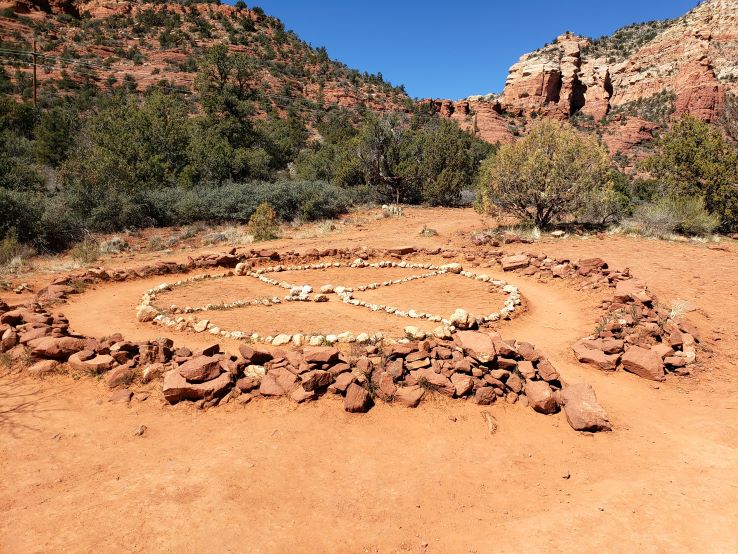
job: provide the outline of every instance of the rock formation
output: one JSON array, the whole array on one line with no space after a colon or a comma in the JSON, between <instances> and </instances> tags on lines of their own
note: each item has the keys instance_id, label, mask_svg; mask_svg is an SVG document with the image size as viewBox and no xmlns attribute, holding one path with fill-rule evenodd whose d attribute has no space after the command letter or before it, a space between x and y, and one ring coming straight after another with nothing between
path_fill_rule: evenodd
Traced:
<instances>
[{"instance_id":1,"label":"rock formation","mask_svg":"<svg viewBox=\"0 0 738 554\"><path fill-rule=\"evenodd\" d=\"M475 118L479 136L492 142L512 138L511 126L523 127L532 119L541 117L565 120L578 113L591 118L598 124L611 113L617 121L609 121L604 131L605 142L613 153L624 152L652 138L652 131L668 122L670 117L687 114L708 122L717 122L722 114L726 93L738 94L738 0L706 0L684 16L675 20L638 24L621 29L611 36L595 40L567 33L560 36L552 43L534 52L523 55L510 69L504 90L500 96L475 97L455 102L444 100L427 101L439 115L457 120L469 129L476 129L469 116Z\"/></svg>"}]
</instances>

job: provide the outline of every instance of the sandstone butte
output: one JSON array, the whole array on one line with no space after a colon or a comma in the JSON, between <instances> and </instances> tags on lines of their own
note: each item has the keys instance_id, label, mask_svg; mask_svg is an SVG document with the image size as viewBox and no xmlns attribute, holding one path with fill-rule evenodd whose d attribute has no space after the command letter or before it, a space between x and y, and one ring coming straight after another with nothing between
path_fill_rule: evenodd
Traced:
<instances>
[{"instance_id":1,"label":"sandstone butte","mask_svg":"<svg viewBox=\"0 0 738 554\"><path fill-rule=\"evenodd\" d=\"M673 96L674 115L688 114L707 122L716 122L721 115L727 93L738 94L738 0L707 0L682 17L660 24L654 37L631 51L611 51L599 56L590 39L569 33L560 36L551 44L523 56L511 67L502 95L471 96L462 100L422 100L429 110L454 120L487 141L511 142L522 122L542 117L566 120L578 111L599 123L607 115L640 101L647 101L665 93ZM604 142L612 154L624 153L653 138L653 133L660 125L642 118L614 115L602 126Z\"/></svg>"}]
</instances>

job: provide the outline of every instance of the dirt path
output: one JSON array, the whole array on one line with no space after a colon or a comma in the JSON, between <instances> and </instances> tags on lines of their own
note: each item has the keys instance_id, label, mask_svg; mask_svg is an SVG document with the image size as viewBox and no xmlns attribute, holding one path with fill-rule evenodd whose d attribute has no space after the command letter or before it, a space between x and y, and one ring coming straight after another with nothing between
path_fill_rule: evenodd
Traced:
<instances>
[{"instance_id":1,"label":"dirt path","mask_svg":"<svg viewBox=\"0 0 738 554\"><path fill-rule=\"evenodd\" d=\"M203 413L186 404L162 407L156 395L127 407L107 403L109 393L103 383L57 377L39 382L0 377L0 552L28 552L109 550L405 552L635 551L650 552L695 551L736 552L738 544L738 380L735 375L738 276L735 253L709 250L703 246L677 245L614 237L601 241L566 240L526 246L560 256L601 256L616 267L629 266L665 301L681 299L693 302L702 310L693 314L712 352L698 376L655 385L624 373L606 374L578 365L570 354L570 343L593 330L597 296L578 292L560 282L544 285L529 278L505 276L520 286L530 306L528 313L504 326L503 334L534 342L549 355L566 380L591 382L614 423L614 433L594 435L573 433L562 415L544 417L520 406L498 405L487 408L498 421L499 431L490 437L477 405L438 398L414 410L380 404L366 415L346 414L337 400L326 398L312 405L296 406L286 401L256 401L246 406L229 405ZM439 212L431 210L355 232L388 246L406 242L408 232L426 222L442 231L435 244L444 244L466 212L458 212L445 227L438 224ZM129 293L123 284L86 301L65 310L75 325L85 317L97 330L116 325L110 312L103 311L106 293L111 304ZM133 325L121 332L150 336L150 328ZM149 428L141 438L133 432L142 423Z\"/></svg>"}]
</instances>

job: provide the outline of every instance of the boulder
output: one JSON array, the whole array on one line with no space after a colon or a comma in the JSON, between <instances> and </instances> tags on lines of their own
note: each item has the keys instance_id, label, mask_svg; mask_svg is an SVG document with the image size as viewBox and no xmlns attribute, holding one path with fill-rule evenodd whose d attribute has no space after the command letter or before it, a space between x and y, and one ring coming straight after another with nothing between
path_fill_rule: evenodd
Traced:
<instances>
[{"instance_id":1,"label":"boulder","mask_svg":"<svg viewBox=\"0 0 738 554\"><path fill-rule=\"evenodd\" d=\"M473 388L473 381L470 376L459 373L454 373L450 379L454 387L455 391L455 395L458 397L462 397L469 393Z\"/></svg>"},{"instance_id":2,"label":"boulder","mask_svg":"<svg viewBox=\"0 0 738 554\"><path fill-rule=\"evenodd\" d=\"M212 356L201 355L186 362L179 367L180 374L188 381L198 383L208 381L217 377L221 372L220 358Z\"/></svg>"},{"instance_id":3,"label":"boulder","mask_svg":"<svg viewBox=\"0 0 738 554\"><path fill-rule=\"evenodd\" d=\"M348 372L345 372L338 375L335 380L328 388L329 391L336 394L341 394L345 393L347 389L356 379L352 373Z\"/></svg>"},{"instance_id":4,"label":"boulder","mask_svg":"<svg viewBox=\"0 0 738 554\"><path fill-rule=\"evenodd\" d=\"M544 414L553 414L559 409L554 396L552 388L545 381L527 381L525 387L525 393L528 399L530 406L537 412Z\"/></svg>"},{"instance_id":5,"label":"boulder","mask_svg":"<svg viewBox=\"0 0 738 554\"><path fill-rule=\"evenodd\" d=\"M100 374L113 368L115 361L111 355L100 355L89 357L80 352L69 356L68 363L70 367L78 371L87 372L93 374Z\"/></svg>"},{"instance_id":6,"label":"boulder","mask_svg":"<svg viewBox=\"0 0 738 554\"><path fill-rule=\"evenodd\" d=\"M474 320L466 310L459 308L453 312L449 318L449 323L458 329L468 329L474 325Z\"/></svg>"},{"instance_id":7,"label":"boulder","mask_svg":"<svg viewBox=\"0 0 738 554\"><path fill-rule=\"evenodd\" d=\"M612 428L605 411L598 402L594 391L590 385L586 384L575 384L573 385L565 385L561 392L563 407L567 420L572 428L578 431L587 431L591 432L602 431L611 431Z\"/></svg>"},{"instance_id":8,"label":"boulder","mask_svg":"<svg viewBox=\"0 0 738 554\"><path fill-rule=\"evenodd\" d=\"M135 377L135 374L132 369L126 366L120 366L108 374L106 378L107 383L110 388L115 388L122 385L126 385L131 383Z\"/></svg>"},{"instance_id":9,"label":"boulder","mask_svg":"<svg viewBox=\"0 0 738 554\"><path fill-rule=\"evenodd\" d=\"M239 345L239 352L244 359L247 365L263 365L273 358L272 354L268 351L251 347L247 345Z\"/></svg>"},{"instance_id":10,"label":"boulder","mask_svg":"<svg viewBox=\"0 0 738 554\"><path fill-rule=\"evenodd\" d=\"M500 259L500 263L502 267L503 271L511 271L528 267L529 263L529 260L527 256L523 254L518 255L506 256Z\"/></svg>"},{"instance_id":11,"label":"boulder","mask_svg":"<svg viewBox=\"0 0 738 554\"><path fill-rule=\"evenodd\" d=\"M579 362L595 366L599 369L613 371L615 370L618 358L618 355L606 355L602 350L589 348L583 341L578 341L573 347L574 352Z\"/></svg>"},{"instance_id":12,"label":"boulder","mask_svg":"<svg viewBox=\"0 0 738 554\"><path fill-rule=\"evenodd\" d=\"M313 346L304 348L303 353L303 357L306 362L310 364L330 364L337 361L340 353L336 348L330 347L311 347Z\"/></svg>"},{"instance_id":13,"label":"boulder","mask_svg":"<svg viewBox=\"0 0 738 554\"><path fill-rule=\"evenodd\" d=\"M298 386L293 390L291 394L291 398L297 403L301 403L314 400L317 398L317 394L315 390L307 390L302 386Z\"/></svg>"},{"instance_id":14,"label":"boulder","mask_svg":"<svg viewBox=\"0 0 738 554\"><path fill-rule=\"evenodd\" d=\"M396 392L394 397L394 401L403 406L413 408L418 406L426 391L421 387L417 385L412 385L414 386L399 387Z\"/></svg>"},{"instance_id":15,"label":"boulder","mask_svg":"<svg viewBox=\"0 0 738 554\"><path fill-rule=\"evenodd\" d=\"M277 382L275 375L271 372L269 372L262 378L260 383L259 390L260 393L265 396L284 396L285 392L284 388Z\"/></svg>"},{"instance_id":16,"label":"boulder","mask_svg":"<svg viewBox=\"0 0 738 554\"><path fill-rule=\"evenodd\" d=\"M372 401L371 396L366 389L355 383L351 383L348 388L344 400L344 407L347 412L356 413L363 413L369 410L372 405Z\"/></svg>"},{"instance_id":17,"label":"boulder","mask_svg":"<svg viewBox=\"0 0 738 554\"><path fill-rule=\"evenodd\" d=\"M494 342L491 336L485 333L474 331L460 331L455 334L454 339L465 351L470 351L475 353L481 357L485 357L488 361L496 356L496 350Z\"/></svg>"},{"instance_id":18,"label":"boulder","mask_svg":"<svg viewBox=\"0 0 738 554\"><path fill-rule=\"evenodd\" d=\"M52 373L58 368L59 362L55 360L42 360L30 366L27 370L29 374L35 377L42 377L48 375Z\"/></svg>"},{"instance_id":19,"label":"boulder","mask_svg":"<svg viewBox=\"0 0 738 554\"><path fill-rule=\"evenodd\" d=\"M182 400L198 400L206 398L219 397L231 386L232 380L230 373L222 373L217 378L201 383L189 383L180 373L178 369L172 369L164 374L163 393L165 398L168 402L173 404Z\"/></svg>"},{"instance_id":20,"label":"boulder","mask_svg":"<svg viewBox=\"0 0 738 554\"><path fill-rule=\"evenodd\" d=\"M631 346L624 354L621 361L623 369L646 379L658 381L664 380L664 365L661 356L653 350L644 348L637 346Z\"/></svg>"},{"instance_id":21,"label":"boulder","mask_svg":"<svg viewBox=\"0 0 738 554\"><path fill-rule=\"evenodd\" d=\"M127 389L120 389L113 392L109 398L109 402L116 403L129 403L133 396L133 392Z\"/></svg>"},{"instance_id":22,"label":"boulder","mask_svg":"<svg viewBox=\"0 0 738 554\"><path fill-rule=\"evenodd\" d=\"M30 341L27 346L31 349L32 356L39 359L46 358L55 359L65 361L73 354L85 349L85 343L84 339L69 337L45 337Z\"/></svg>"},{"instance_id":23,"label":"boulder","mask_svg":"<svg viewBox=\"0 0 738 554\"><path fill-rule=\"evenodd\" d=\"M493 387L478 387L475 393L474 402L480 405L487 405L491 404L495 402L497 396L495 392Z\"/></svg>"},{"instance_id":24,"label":"boulder","mask_svg":"<svg viewBox=\"0 0 738 554\"><path fill-rule=\"evenodd\" d=\"M391 374L385 371L380 373L377 382L378 389L378 393L383 400L388 400L392 399L397 391L397 387L395 383Z\"/></svg>"},{"instance_id":25,"label":"boulder","mask_svg":"<svg viewBox=\"0 0 738 554\"><path fill-rule=\"evenodd\" d=\"M302 381L302 387L307 391L312 391L318 389L323 389L331 384L332 376L329 371L321 370L312 370L301 375Z\"/></svg>"},{"instance_id":26,"label":"boulder","mask_svg":"<svg viewBox=\"0 0 738 554\"><path fill-rule=\"evenodd\" d=\"M557 381L561 378L558 373L552 364L547 359L543 359L538 361L537 370L538 373L543 380L549 382L553 381Z\"/></svg>"}]
</instances>

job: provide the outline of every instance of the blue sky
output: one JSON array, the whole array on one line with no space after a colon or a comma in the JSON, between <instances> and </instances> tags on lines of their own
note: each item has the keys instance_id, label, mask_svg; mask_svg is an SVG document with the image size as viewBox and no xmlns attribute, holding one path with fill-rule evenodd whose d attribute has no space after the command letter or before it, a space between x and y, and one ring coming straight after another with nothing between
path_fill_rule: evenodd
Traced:
<instances>
[{"instance_id":1,"label":"blue sky","mask_svg":"<svg viewBox=\"0 0 738 554\"><path fill-rule=\"evenodd\" d=\"M512 0L500 1L468 0L461 2L430 0L376 0L368 1L346 0L246 0L249 7L259 5L269 14L278 17L304 40L315 46L325 46L330 56L362 71L381 72L385 79L397 85L404 84L410 96L459 99L470 95L501 91L509 68L522 54L538 48L567 30L583 35L597 37L634 22L677 17L693 8L698 0L620 0L607 2L559 0Z\"/></svg>"}]
</instances>

